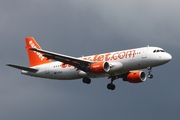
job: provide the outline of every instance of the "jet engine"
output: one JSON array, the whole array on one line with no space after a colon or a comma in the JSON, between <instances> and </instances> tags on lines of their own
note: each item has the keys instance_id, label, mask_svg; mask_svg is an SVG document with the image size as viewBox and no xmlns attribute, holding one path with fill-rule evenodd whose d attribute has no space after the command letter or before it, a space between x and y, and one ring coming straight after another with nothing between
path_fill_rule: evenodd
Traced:
<instances>
[{"instance_id":1,"label":"jet engine","mask_svg":"<svg viewBox=\"0 0 180 120\"><path fill-rule=\"evenodd\" d=\"M90 64L90 67L89 68L92 73L104 73L109 71L110 70L110 66L108 62L100 61L98 62L97 62Z\"/></svg>"},{"instance_id":2,"label":"jet engine","mask_svg":"<svg viewBox=\"0 0 180 120\"><path fill-rule=\"evenodd\" d=\"M130 71L123 79L123 81L127 81L131 83L137 83L144 82L146 80L146 76L144 72L142 71Z\"/></svg>"}]
</instances>

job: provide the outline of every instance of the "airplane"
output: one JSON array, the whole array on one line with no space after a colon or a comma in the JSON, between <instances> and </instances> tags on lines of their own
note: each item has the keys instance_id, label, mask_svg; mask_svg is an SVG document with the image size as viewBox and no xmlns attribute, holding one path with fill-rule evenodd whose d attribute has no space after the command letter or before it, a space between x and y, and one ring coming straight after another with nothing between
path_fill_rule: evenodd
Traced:
<instances>
[{"instance_id":1,"label":"airplane","mask_svg":"<svg viewBox=\"0 0 180 120\"><path fill-rule=\"evenodd\" d=\"M59 80L74 80L82 78L82 82L87 84L91 84L91 78L109 77L107 78L110 79L110 83L107 84L107 89L114 90L116 86L114 85L113 81L119 79L117 78L122 78L122 80L131 83L140 83L145 81L147 77L149 78L153 78L152 72L152 68L158 66L162 65L168 62L172 59L172 56L159 47L150 47L150 46L119 51L92 55L88 56L76 57L69 56L48 51L42 49L33 37L25 37L26 46L26 50L28 54L29 61L30 67L26 67L13 64L7 64L7 66L13 67L21 70L22 74L36 77L52 79ZM140 69L148 69L148 75L146 76L145 72Z\"/></svg>"}]
</instances>

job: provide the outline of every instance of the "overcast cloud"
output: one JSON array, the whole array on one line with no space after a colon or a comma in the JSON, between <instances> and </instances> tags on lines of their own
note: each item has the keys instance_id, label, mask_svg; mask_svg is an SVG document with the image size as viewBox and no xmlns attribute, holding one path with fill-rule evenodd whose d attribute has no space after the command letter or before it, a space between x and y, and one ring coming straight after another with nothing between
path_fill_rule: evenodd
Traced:
<instances>
[{"instance_id":1,"label":"overcast cloud","mask_svg":"<svg viewBox=\"0 0 180 120\"><path fill-rule=\"evenodd\" d=\"M121 119L126 120L139 120L143 119L148 120L171 120L179 120L180 116L180 98L179 63L180 59L179 55L180 47L180 17L179 13L180 9L180 0L153 0L149 1L137 0L85 0L30 0L0 0L0 42L1 65L0 74L1 78L0 83L0 120L41 120L90 120L94 119L99 120L117 120ZM44 49L72 56L78 56L126 49L145 46L149 45L162 47L174 57L168 64L153 69L154 80L147 79L147 81L139 84L132 84L124 82L120 79L114 82L116 85L116 91L111 91L107 90L106 85L110 82L107 78L93 79L90 85L83 84L81 80L69 81L56 81L25 76L20 74L20 71L4 66L8 63L12 63L27 66L29 65L25 48L24 38L28 36L33 36Z\"/></svg>"}]
</instances>

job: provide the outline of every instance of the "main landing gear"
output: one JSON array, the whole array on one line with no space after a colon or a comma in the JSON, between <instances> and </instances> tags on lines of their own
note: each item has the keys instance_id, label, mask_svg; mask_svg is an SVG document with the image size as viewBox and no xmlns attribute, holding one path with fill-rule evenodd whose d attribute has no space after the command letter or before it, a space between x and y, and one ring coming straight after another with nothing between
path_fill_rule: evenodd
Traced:
<instances>
[{"instance_id":1,"label":"main landing gear","mask_svg":"<svg viewBox=\"0 0 180 120\"><path fill-rule=\"evenodd\" d=\"M114 77L109 77L111 78L111 82L107 85L107 89L111 90L115 90L115 85L113 83L114 80L119 78L116 76L112 76Z\"/></svg>"},{"instance_id":2,"label":"main landing gear","mask_svg":"<svg viewBox=\"0 0 180 120\"><path fill-rule=\"evenodd\" d=\"M115 88L115 85L113 83L114 80L118 78L116 77L111 77L111 82L107 85L107 89L112 90L116 89ZM91 79L87 77L84 77L82 80L83 83L90 84L91 83Z\"/></svg>"},{"instance_id":3,"label":"main landing gear","mask_svg":"<svg viewBox=\"0 0 180 120\"><path fill-rule=\"evenodd\" d=\"M109 83L107 86L107 89L112 90L116 89L115 88L115 85L113 83Z\"/></svg>"},{"instance_id":4,"label":"main landing gear","mask_svg":"<svg viewBox=\"0 0 180 120\"><path fill-rule=\"evenodd\" d=\"M153 78L153 75L151 73L152 67L148 67L148 73L147 77L151 79Z\"/></svg>"},{"instance_id":5,"label":"main landing gear","mask_svg":"<svg viewBox=\"0 0 180 120\"><path fill-rule=\"evenodd\" d=\"M91 83L91 79L87 77L84 77L82 81L84 82L82 83L90 84Z\"/></svg>"}]
</instances>

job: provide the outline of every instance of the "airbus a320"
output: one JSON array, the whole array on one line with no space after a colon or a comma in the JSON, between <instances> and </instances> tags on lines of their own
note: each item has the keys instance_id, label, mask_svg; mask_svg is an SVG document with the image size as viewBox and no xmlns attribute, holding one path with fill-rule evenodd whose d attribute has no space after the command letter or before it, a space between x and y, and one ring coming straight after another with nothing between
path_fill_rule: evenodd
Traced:
<instances>
[{"instance_id":1,"label":"airbus a320","mask_svg":"<svg viewBox=\"0 0 180 120\"><path fill-rule=\"evenodd\" d=\"M91 84L91 78L109 77L110 83L107 84L107 88L110 90L114 90L115 88L113 81L119 78L130 83L140 83L145 81L147 77L149 78L153 78L153 75L151 73L152 68L158 66L162 65L168 62L172 59L172 56L159 47L150 47L150 46L119 51L93 55L80 57L76 58L76 57L69 56L48 51L42 49L33 37L25 37L26 46L26 50L28 55L30 67L26 67L18 65L12 64L7 64L7 66L13 67L22 70L21 73L25 75L60 80L74 80L82 78L82 82L87 84ZM147 76L141 69L148 69L148 74Z\"/></svg>"}]
</instances>

